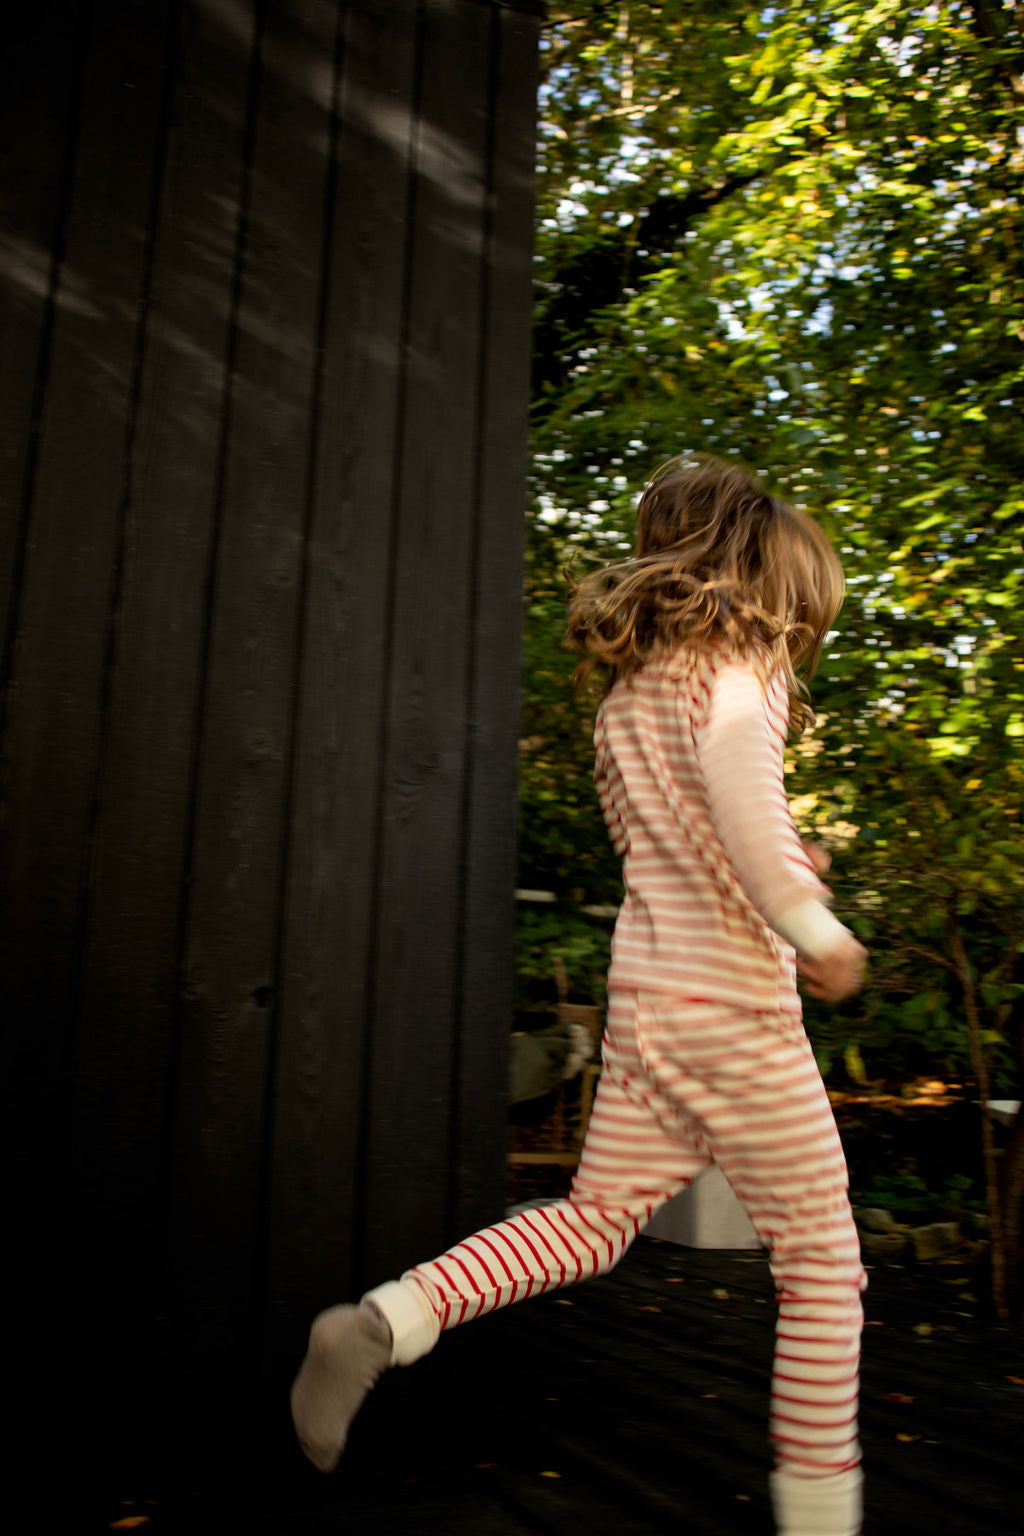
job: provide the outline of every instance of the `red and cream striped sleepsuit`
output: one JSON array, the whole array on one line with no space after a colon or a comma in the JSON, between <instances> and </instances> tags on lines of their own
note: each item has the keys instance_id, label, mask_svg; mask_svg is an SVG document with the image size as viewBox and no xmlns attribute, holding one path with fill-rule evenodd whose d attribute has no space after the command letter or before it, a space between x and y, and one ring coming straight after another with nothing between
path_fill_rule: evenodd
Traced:
<instances>
[{"instance_id":1,"label":"red and cream striped sleepsuit","mask_svg":"<svg viewBox=\"0 0 1024 1536\"><path fill-rule=\"evenodd\" d=\"M846 1166L830 1106L802 1025L793 945L812 958L827 952L841 930L793 826L782 780L789 698L778 675L763 686L751 664L724 652L683 651L616 684L600 710L595 736L597 787L613 843L624 862L625 897L614 935L602 1075L578 1172L568 1199L506 1219L369 1295L392 1325L396 1363L406 1363L431 1348L440 1331L517 1300L602 1273L619 1260L655 1209L715 1160L727 1176L769 1250L779 1305L770 1430L779 1467L788 1477L826 1480L858 1466L857 1391L863 1269L848 1200Z\"/></svg>"}]
</instances>

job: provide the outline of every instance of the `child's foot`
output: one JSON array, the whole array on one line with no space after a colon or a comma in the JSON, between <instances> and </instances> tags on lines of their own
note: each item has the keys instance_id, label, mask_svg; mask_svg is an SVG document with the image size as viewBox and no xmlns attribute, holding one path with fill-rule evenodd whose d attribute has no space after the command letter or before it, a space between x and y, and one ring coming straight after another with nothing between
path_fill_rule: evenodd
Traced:
<instances>
[{"instance_id":1,"label":"child's foot","mask_svg":"<svg viewBox=\"0 0 1024 1536\"><path fill-rule=\"evenodd\" d=\"M349 1427L369 1391L392 1360L392 1331L382 1314L370 1303L361 1304L336 1306L318 1315L311 1328L307 1353L291 1391L292 1417L303 1452L320 1471L329 1472L335 1468L344 1449Z\"/></svg>"}]
</instances>

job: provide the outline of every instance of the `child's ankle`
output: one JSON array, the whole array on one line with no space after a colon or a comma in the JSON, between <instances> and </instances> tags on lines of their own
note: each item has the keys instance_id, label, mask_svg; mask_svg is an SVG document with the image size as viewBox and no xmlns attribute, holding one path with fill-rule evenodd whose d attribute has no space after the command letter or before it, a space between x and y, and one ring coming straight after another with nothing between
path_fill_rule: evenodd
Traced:
<instances>
[{"instance_id":1,"label":"child's ankle","mask_svg":"<svg viewBox=\"0 0 1024 1536\"><path fill-rule=\"evenodd\" d=\"M772 1473L771 1490L777 1536L859 1536L862 1520L862 1472L858 1465L842 1473L819 1477L800 1477L782 1468Z\"/></svg>"},{"instance_id":2,"label":"child's ankle","mask_svg":"<svg viewBox=\"0 0 1024 1536\"><path fill-rule=\"evenodd\" d=\"M419 1287L414 1282L400 1281L387 1282L367 1293L361 1300L382 1317L390 1330L392 1342L391 1365L408 1365L430 1352L436 1343L441 1330L439 1321Z\"/></svg>"}]
</instances>

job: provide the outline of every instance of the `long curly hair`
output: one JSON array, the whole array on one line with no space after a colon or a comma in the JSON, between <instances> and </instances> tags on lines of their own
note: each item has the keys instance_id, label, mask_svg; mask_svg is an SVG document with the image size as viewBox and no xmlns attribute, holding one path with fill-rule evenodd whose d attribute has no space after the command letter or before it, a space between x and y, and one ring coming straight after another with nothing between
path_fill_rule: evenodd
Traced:
<instances>
[{"instance_id":1,"label":"long curly hair","mask_svg":"<svg viewBox=\"0 0 1024 1536\"><path fill-rule=\"evenodd\" d=\"M755 475L742 466L699 453L669 460L656 471L639 499L635 556L587 576L575 587L568 611L569 643L586 654L575 672L579 682L599 666L610 669L610 682L685 647L707 649L724 646L752 660L765 678L778 667L786 678L794 727L801 730L814 721L797 669L813 676L825 638L843 603L845 585L841 565L824 532L810 517L767 493Z\"/></svg>"}]
</instances>

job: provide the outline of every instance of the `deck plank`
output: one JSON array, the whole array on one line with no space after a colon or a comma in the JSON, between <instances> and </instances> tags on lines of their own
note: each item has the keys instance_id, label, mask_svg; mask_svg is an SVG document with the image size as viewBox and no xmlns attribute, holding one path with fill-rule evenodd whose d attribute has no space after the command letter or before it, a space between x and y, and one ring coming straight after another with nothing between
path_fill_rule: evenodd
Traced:
<instances>
[{"instance_id":1,"label":"deck plank","mask_svg":"<svg viewBox=\"0 0 1024 1536\"><path fill-rule=\"evenodd\" d=\"M229 1490L225 1476L183 1494L172 1490L147 1510L154 1536L210 1536L229 1527L268 1534L287 1529L395 1536L668 1536L770 1536L765 1434L774 1309L768 1264L758 1254L693 1251L641 1237L622 1266L604 1279L515 1308L450 1335L436 1354L413 1370L385 1377L355 1425L346 1457L337 1476L323 1480L294 1461ZM1024 1523L1019 1456L1024 1370L1024 1338L959 1312L956 1266L933 1271L874 1270L867 1300L862 1423L868 1486L865 1536L1020 1536Z\"/></svg>"}]
</instances>

